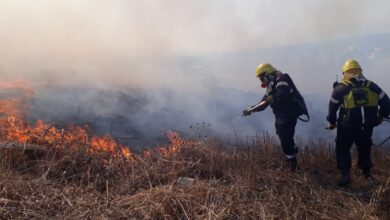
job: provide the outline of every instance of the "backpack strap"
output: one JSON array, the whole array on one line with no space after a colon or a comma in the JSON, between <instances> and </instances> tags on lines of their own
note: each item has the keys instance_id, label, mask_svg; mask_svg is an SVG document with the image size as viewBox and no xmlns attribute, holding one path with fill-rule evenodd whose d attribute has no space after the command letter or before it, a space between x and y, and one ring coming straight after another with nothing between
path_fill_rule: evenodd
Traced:
<instances>
[{"instance_id":1,"label":"backpack strap","mask_svg":"<svg viewBox=\"0 0 390 220\"><path fill-rule=\"evenodd\" d=\"M371 88L370 87L372 83L372 82L368 80L366 81L364 86L367 88Z\"/></svg>"},{"instance_id":2,"label":"backpack strap","mask_svg":"<svg viewBox=\"0 0 390 220\"><path fill-rule=\"evenodd\" d=\"M352 82L348 80L343 80L341 83L347 86L354 88L357 86Z\"/></svg>"}]
</instances>

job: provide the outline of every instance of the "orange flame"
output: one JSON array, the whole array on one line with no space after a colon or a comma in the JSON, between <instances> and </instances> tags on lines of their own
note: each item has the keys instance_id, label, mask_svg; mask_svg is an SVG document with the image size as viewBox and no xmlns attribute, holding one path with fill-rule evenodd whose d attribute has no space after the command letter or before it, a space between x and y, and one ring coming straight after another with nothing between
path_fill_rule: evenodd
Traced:
<instances>
[{"instance_id":1,"label":"orange flame","mask_svg":"<svg viewBox=\"0 0 390 220\"><path fill-rule=\"evenodd\" d=\"M14 98L0 99L0 138L5 139L8 141L15 141L24 144L28 143L35 144L40 144L53 147L62 148L79 148L82 146L86 146L89 152L102 152L111 154L113 156L119 155L125 158L131 158L132 154L129 148L124 146L119 146L113 138L109 137L102 137L94 136L88 140L88 127L73 126L69 126L65 129L60 129L45 123L41 120L37 121L34 126L28 125L24 117L25 114L28 109L25 99L30 97L34 94L33 90L24 83L20 81L8 83L0 81L0 89L6 90L9 89L17 89L23 92L23 98Z\"/></svg>"},{"instance_id":2,"label":"orange flame","mask_svg":"<svg viewBox=\"0 0 390 220\"><path fill-rule=\"evenodd\" d=\"M128 159L130 159L132 156L132 154L129 148L125 147L121 147L120 150L121 148L121 152L124 157Z\"/></svg>"},{"instance_id":3,"label":"orange flame","mask_svg":"<svg viewBox=\"0 0 390 220\"><path fill-rule=\"evenodd\" d=\"M192 145L195 143L192 141L183 139L178 132L168 131L166 134L167 137L170 142L171 143L167 146L165 146L157 148L158 153L161 155L166 156L172 156L178 153L183 147Z\"/></svg>"},{"instance_id":4,"label":"orange flame","mask_svg":"<svg viewBox=\"0 0 390 220\"><path fill-rule=\"evenodd\" d=\"M112 139L109 137L92 137L92 139L90 143L90 149L93 151L103 151L115 154L116 150L118 147L117 143Z\"/></svg>"},{"instance_id":5,"label":"orange flame","mask_svg":"<svg viewBox=\"0 0 390 220\"><path fill-rule=\"evenodd\" d=\"M39 119L34 125L29 125L26 121L24 115L28 110L28 106L26 100L32 96L34 92L28 84L21 81L7 83L0 80L0 89L7 90L7 89L20 90L23 94L23 98L14 98L0 99L0 138L9 141L15 141L24 144L36 144L59 148L71 148L76 149L84 146L91 153L106 153L114 157L120 156L126 159L132 159L133 155L128 146L119 145L111 136L97 136L89 137L88 126L75 126L71 125L66 128L60 129L48 124ZM166 146L161 146L154 150L147 150L143 152L144 158L151 158L155 152L161 156L172 156L177 154L183 147L194 144L193 142L182 138L177 132L170 131L165 134L171 143Z\"/></svg>"}]
</instances>

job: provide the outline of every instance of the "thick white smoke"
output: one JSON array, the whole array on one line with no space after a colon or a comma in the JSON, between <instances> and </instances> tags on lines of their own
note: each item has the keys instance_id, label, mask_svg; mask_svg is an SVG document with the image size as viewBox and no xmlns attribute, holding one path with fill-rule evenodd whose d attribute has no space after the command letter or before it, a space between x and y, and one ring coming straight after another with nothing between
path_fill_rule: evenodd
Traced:
<instances>
[{"instance_id":1,"label":"thick white smoke","mask_svg":"<svg viewBox=\"0 0 390 220\"><path fill-rule=\"evenodd\" d=\"M312 125L322 129L325 119L327 99L331 91L331 85L343 62L350 57L358 58L369 77L387 88L390 84L389 77L383 77L384 70L389 70L388 35L357 37L363 35L387 32L390 25L390 20L387 10L390 2L385 0L367 1L362 0L328 1L223 0L193 1L166 0L162 1L148 0L141 1L133 0L71 0L63 1L41 0L2 0L0 4L0 79L19 79L31 82L42 87L37 106L43 103L51 108L53 115L36 108L36 112L54 121L73 112L81 116L98 115L87 120L96 120L105 113L110 117L124 117L136 126L145 128L145 132L152 130L160 131L162 126L177 123L185 125L202 121L209 122L224 130L230 120L240 114L241 110L261 98L263 92L254 76L254 70L260 62L270 62L282 71L290 73L301 92L309 97L313 112L314 123L302 128L303 132L313 131ZM260 129L273 130L269 112L264 115L242 120L235 125L245 135L246 131L253 133ZM136 109L120 103L134 99L132 89L136 89L146 100L142 108ZM118 90L130 95L127 99ZM59 87L59 91L52 91L53 87Z\"/></svg>"},{"instance_id":2,"label":"thick white smoke","mask_svg":"<svg viewBox=\"0 0 390 220\"><path fill-rule=\"evenodd\" d=\"M357 0L316 2L305 0L291 2L266 0L262 1L249 0L244 2L236 0L186 1L172 0L158 1L150 0L140 1L132 0L94 1L90 0L82 1L74 0L62 1L40 0L33 1L21 0L5 0L0 2L0 70L3 77L63 83L70 82L81 82L117 85L138 85L155 87L168 86L187 88L193 79L186 76L182 68L177 68L177 64L168 59L173 56L186 56L215 55L228 52L243 50L256 50L270 47L328 40L337 37L386 31L385 27L390 26L386 9L390 3L384 0L372 1ZM248 64L235 63L237 68L241 74L224 73L225 69L218 67L218 72L214 72L204 73L225 85L246 88L250 81L241 75L242 73L252 73L257 63L264 61L260 59ZM223 66L222 62L214 65Z\"/></svg>"}]
</instances>

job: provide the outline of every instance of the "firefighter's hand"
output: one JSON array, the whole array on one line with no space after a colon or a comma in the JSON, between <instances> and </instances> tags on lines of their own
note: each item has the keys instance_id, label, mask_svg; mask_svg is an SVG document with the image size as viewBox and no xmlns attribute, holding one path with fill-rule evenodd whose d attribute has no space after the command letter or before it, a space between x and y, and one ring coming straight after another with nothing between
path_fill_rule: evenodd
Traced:
<instances>
[{"instance_id":1,"label":"firefighter's hand","mask_svg":"<svg viewBox=\"0 0 390 220\"><path fill-rule=\"evenodd\" d=\"M379 126L383 121L383 117L379 116L376 121L375 126Z\"/></svg>"},{"instance_id":2,"label":"firefighter's hand","mask_svg":"<svg viewBox=\"0 0 390 220\"><path fill-rule=\"evenodd\" d=\"M270 104L274 102L272 101L274 101L272 96L270 95L266 97L265 101Z\"/></svg>"},{"instance_id":3,"label":"firefighter's hand","mask_svg":"<svg viewBox=\"0 0 390 220\"><path fill-rule=\"evenodd\" d=\"M244 116L248 116L252 113L250 109L245 109L244 111L243 109L242 115Z\"/></svg>"},{"instance_id":4,"label":"firefighter's hand","mask_svg":"<svg viewBox=\"0 0 390 220\"><path fill-rule=\"evenodd\" d=\"M336 127L336 125L331 123L330 122L326 128L326 129L330 130L334 130Z\"/></svg>"}]
</instances>

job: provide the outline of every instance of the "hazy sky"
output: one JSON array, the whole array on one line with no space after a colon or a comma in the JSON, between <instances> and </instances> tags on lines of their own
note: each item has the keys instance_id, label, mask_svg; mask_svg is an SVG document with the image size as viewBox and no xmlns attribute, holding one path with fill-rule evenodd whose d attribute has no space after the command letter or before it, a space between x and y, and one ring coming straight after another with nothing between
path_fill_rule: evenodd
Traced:
<instances>
[{"instance_id":1,"label":"hazy sky","mask_svg":"<svg viewBox=\"0 0 390 220\"><path fill-rule=\"evenodd\" d=\"M139 84L151 82L153 77L171 78L168 72L181 71L176 69L162 70L172 66L160 60L156 61L144 57L166 55L191 55L217 53L245 49L253 49L327 40L342 37L374 33L388 32L390 0L329 0L325 1L303 0L288 1L276 0L201 0L194 1L172 0L86 0L1 0L0 5L0 70L5 78L18 76L29 79L44 78L49 82L74 78L84 81L92 80L116 82L123 78L130 83ZM154 66L160 65L160 75ZM180 74L171 76L181 80Z\"/></svg>"}]
</instances>

